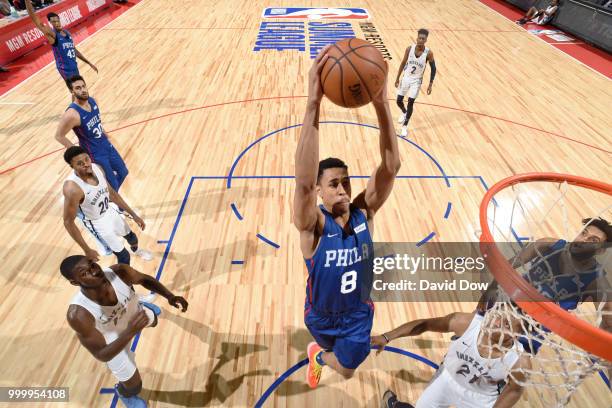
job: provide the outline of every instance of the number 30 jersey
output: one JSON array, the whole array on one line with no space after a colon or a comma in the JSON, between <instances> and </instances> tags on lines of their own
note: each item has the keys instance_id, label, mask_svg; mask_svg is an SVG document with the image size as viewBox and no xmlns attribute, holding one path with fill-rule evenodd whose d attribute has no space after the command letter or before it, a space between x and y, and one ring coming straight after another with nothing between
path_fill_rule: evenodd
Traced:
<instances>
[{"instance_id":1,"label":"number 30 jersey","mask_svg":"<svg viewBox=\"0 0 612 408\"><path fill-rule=\"evenodd\" d=\"M108 184L103 172L97 164L92 163L92 169L98 181L98 185L96 186L90 184L83 180L74 171L68 176L67 180L75 182L82 190L84 194L83 202L79 206L84 216L85 220L95 220L103 218L108 208L110 199L109 195Z\"/></svg>"},{"instance_id":2,"label":"number 30 jersey","mask_svg":"<svg viewBox=\"0 0 612 408\"><path fill-rule=\"evenodd\" d=\"M332 215L323 206L319 206L325 217L324 227L316 250L311 259L305 259L309 275L307 284L306 309L312 308L317 312L339 314L357 310L370 300L370 294L372 275L373 244L366 217L361 209L351 206L348 227L349 233L336 223Z\"/></svg>"},{"instance_id":3,"label":"number 30 jersey","mask_svg":"<svg viewBox=\"0 0 612 408\"><path fill-rule=\"evenodd\" d=\"M110 142L107 137L103 129L100 116L100 112L97 103L93 97L89 97L88 102L91 108L91 112L86 110L74 102L69 105L68 109L72 108L80 115L80 125L72 129L77 136L81 147L88 151L91 156L95 156L96 152L107 151L111 146Z\"/></svg>"}]
</instances>

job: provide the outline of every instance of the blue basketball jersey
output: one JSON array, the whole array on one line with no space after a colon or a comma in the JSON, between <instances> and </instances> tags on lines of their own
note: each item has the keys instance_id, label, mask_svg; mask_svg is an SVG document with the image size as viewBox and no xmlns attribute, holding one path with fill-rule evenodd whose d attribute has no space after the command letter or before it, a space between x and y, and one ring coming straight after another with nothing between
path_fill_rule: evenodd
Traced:
<instances>
[{"instance_id":1,"label":"blue basketball jersey","mask_svg":"<svg viewBox=\"0 0 612 408\"><path fill-rule=\"evenodd\" d=\"M546 297L558 303L560 307L566 310L570 310L575 309L582 300L584 293L588 286L598 278L605 275L601 264L597 263L592 269L585 271L576 271L571 274L562 274L561 255L566 249L567 242L564 240L558 240L549 249L533 260L528 272L525 277L541 293Z\"/></svg>"},{"instance_id":2,"label":"blue basketball jersey","mask_svg":"<svg viewBox=\"0 0 612 408\"><path fill-rule=\"evenodd\" d=\"M88 101L92 111L87 111L77 104L72 102L67 109L72 108L76 110L79 114L81 123L80 126L73 128L74 133L77 135L80 145L92 155L101 151L106 151L112 146L105 133L102 127L99 109L97 104L93 97L89 97Z\"/></svg>"},{"instance_id":3,"label":"blue basketball jersey","mask_svg":"<svg viewBox=\"0 0 612 408\"><path fill-rule=\"evenodd\" d=\"M57 69L62 77L66 79L70 76L78 74L78 69L76 57L76 51L73 40L70 34L67 30L63 30L65 36L61 35L60 32L54 29L56 40L52 47Z\"/></svg>"},{"instance_id":4,"label":"blue basketball jersey","mask_svg":"<svg viewBox=\"0 0 612 408\"><path fill-rule=\"evenodd\" d=\"M307 311L311 308L320 313L343 313L357 310L370 300L370 294L372 274L371 262L373 258L373 244L366 217L361 210L351 205L348 224L350 233L346 233L342 227L335 222L333 216L321 205L320 207L325 217L324 228L317 248L311 259L305 259L309 275L307 285L306 307Z\"/></svg>"}]
</instances>

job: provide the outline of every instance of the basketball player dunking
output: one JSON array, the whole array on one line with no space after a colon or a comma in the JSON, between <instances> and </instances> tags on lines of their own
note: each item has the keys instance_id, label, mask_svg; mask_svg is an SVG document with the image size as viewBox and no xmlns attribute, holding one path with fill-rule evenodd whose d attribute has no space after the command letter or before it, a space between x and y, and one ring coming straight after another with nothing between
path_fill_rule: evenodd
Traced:
<instances>
[{"instance_id":1,"label":"basketball player dunking","mask_svg":"<svg viewBox=\"0 0 612 408\"><path fill-rule=\"evenodd\" d=\"M42 31L52 48L58 72L70 90L68 79L79 74L77 59L78 58L88 64L94 71L98 72L97 67L87 60L84 55L78 51L69 32L62 27L59 16L55 13L48 13L47 18L52 27L42 23L35 12L30 0L25 0L26 7L29 15L38 29Z\"/></svg>"},{"instance_id":2,"label":"basketball player dunking","mask_svg":"<svg viewBox=\"0 0 612 408\"><path fill-rule=\"evenodd\" d=\"M478 339L481 328L486 321L482 314L478 312L472 314L456 312L443 317L413 320L387 333L372 337L372 345L380 346L378 353L393 339L409 336L415 336L428 331L443 333L453 332L458 338L451 343L443 362L416 404L416 408L443 408L453 406L460 408L508 408L514 406L521 396L523 389L511 376L508 380L510 371L519 382L525 381L525 377L522 370L529 368L529 360L519 341L515 340L516 335L502 335L502 333L520 333L521 327L520 319L512 318L503 321L499 316L493 317L489 323L495 328L487 335L483 335L480 344ZM383 407L388 408L415 408L410 404L398 401L396 395L388 389L383 396Z\"/></svg>"},{"instance_id":3,"label":"basketball player dunking","mask_svg":"<svg viewBox=\"0 0 612 408\"><path fill-rule=\"evenodd\" d=\"M417 45L412 45L407 48L403 59L400 65L395 83L397 90L397 104L400 108L402 112L398 122L402 124L401 133L402 136L407 136L408 132L408 123L412 115L414 103L419 93L423 78L426 66L426 62L429 62L431 69L430 81L427 90L427 95L431 94L433 82L436 74L436 66L433 53L429 48L425 47L429 32L425 29L418 29ZM408 96L407 107L403 106L403 97ZM400 83L400 77L403 72L403 76Z\"/></svg>"},{"instance_id":4,"label":"basketball player dunking","mask_svg":"<svg viewBox=\"0 0 612 408\"><path fill-rule=\"evenodd\" d=\"M111 187L118 192L122 183L128 175L128 170L123 160L115 148L110 142L102 126L99 108L94 98L89 96L86 84L83 78L79 76L75 76L69 79L70 88L75 100L71 103L62 116L54 138L67 148L74 144L65 136L72 129L77 136L79 143L89 154L93 162L97 164L102 168Z\"/></svg>"},{"instance_id":5,"label":"basketball player dunking","mask_svg":"<svg viewBox=\"0 0 612 408\"><path fill-rule=\"evenodd\" d=\"M81 287L72 300L67 312L67 319L82 345L97 359L104 362L118 381L115 387L118 396L127 408L139 408L146 407L146 402L137 396L142 388L142 381L136 365L134 353L130 348L132 338L145 327L153 327L157 325L157 317L161 312L160 308L152 304L139 302L133 286L138 284L166 298L169 304L186 312L189 303L182 297L173 294L153 277L139 272L127 265L119 264L103 269L91 260L81 255L73 255L64 259L60 266L61 274L74 285Z\"/></svg>"},{"instance_id":6,"label":"basketball player dunking","mask_svg":"<svg viewBox=\"0 0 612 408\"><path fill-rule=\"evenodd\" d=\"M305 304L305 323L316 342L310 343L307 350L309 361L307 374L310 387L316 387L320 379L322 367L327 365L348 379L370 353L370 336L374 310L367 287L368 273L366 259L372 258L373 246L372 241L373 217L390 195L400 164L397 142L387 98L386 83L382 90L372 101L377 115L380 131L379 144L382 161L371 176L366 188L351 203L351 185L346 165L338 158L328 158L319 162L319 120L320 106L323 95L320 79L320 73L327 59L327 46L317 57L309 72L309 87L306 111L295 157L296 187L294 202L294 223L300 234L300 247L308 269L307 294ZM322 200L322 205L317 206L317 194Z\"/></svg>"},{"instance_id":7,"label":"basketball player dunking","mask_svg":"<svg viewBox=\"0 0 612 408\"><path fill-rule=\"evenodd\" d=\"M139 247L137 235L132 231L123 217L110 203L113 202L131 216L141 229L145 229L145 223L129 206L123 199L108 183L102 168L92 162L87 152L79 146L72 146L65 151L64 159L74 171L67 179L63 185L64 205L63 218L65 228L73 239L83 250L86 256L96 262L100 254L87 245L74 221L79 209L82 214L82 221L87 230L93 235L99 245L99 249L104 255L116 254L117 262L123 264L130 264L130 254L124 246L123 240L128 242L133 253L137 256L147 261L152 259L151 253Z\"/></svg>"}]
</instances>

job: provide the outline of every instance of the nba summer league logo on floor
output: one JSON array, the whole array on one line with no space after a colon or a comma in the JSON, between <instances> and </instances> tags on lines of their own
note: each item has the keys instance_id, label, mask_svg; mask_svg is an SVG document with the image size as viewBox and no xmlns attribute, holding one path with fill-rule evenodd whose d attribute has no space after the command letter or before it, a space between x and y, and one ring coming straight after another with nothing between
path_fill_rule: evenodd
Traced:
<instances>
[{"instance_id":1,"label":"nba summer league logo on floor","mask_svg":"<svg viewBox=\"0 0 612 408\"><path fill-rule=\"evenodd\" d=\"M391 55L373 23L367 20L372 18L366 9L356 8L291 8L272 7L264 9L262 17L265 21L261 23L254 49L255 52L266 50L286 51L290 50L302 52L308 51L311 58L315 58L319 51L327 45L335 43L343 39L357 37L355 30L355 25L359 27L363 38L380 50L385 60L392 60ZM316 21L318 20L361 20L354 23L350 21L333 22ZM291 20L313 20L308 22Z\"/></svg>"}]
</instances>

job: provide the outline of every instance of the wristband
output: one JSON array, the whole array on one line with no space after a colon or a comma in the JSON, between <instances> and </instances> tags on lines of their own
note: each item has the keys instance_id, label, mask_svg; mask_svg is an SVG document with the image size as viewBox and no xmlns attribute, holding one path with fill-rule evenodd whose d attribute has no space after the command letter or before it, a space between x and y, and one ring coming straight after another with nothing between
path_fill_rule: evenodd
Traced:
<instances>
[{"instance_id":1,"label":"wristband","mask_svg":"<svg viewBox=\"0 0 612 408\"><path fill-rule=\"evenodd\" d=\"M388 337L387 338L386 333L385 335L383 332L382 337L384 337L387 343L387 345L390 341Z\"/></svg>"}]
</instances>

